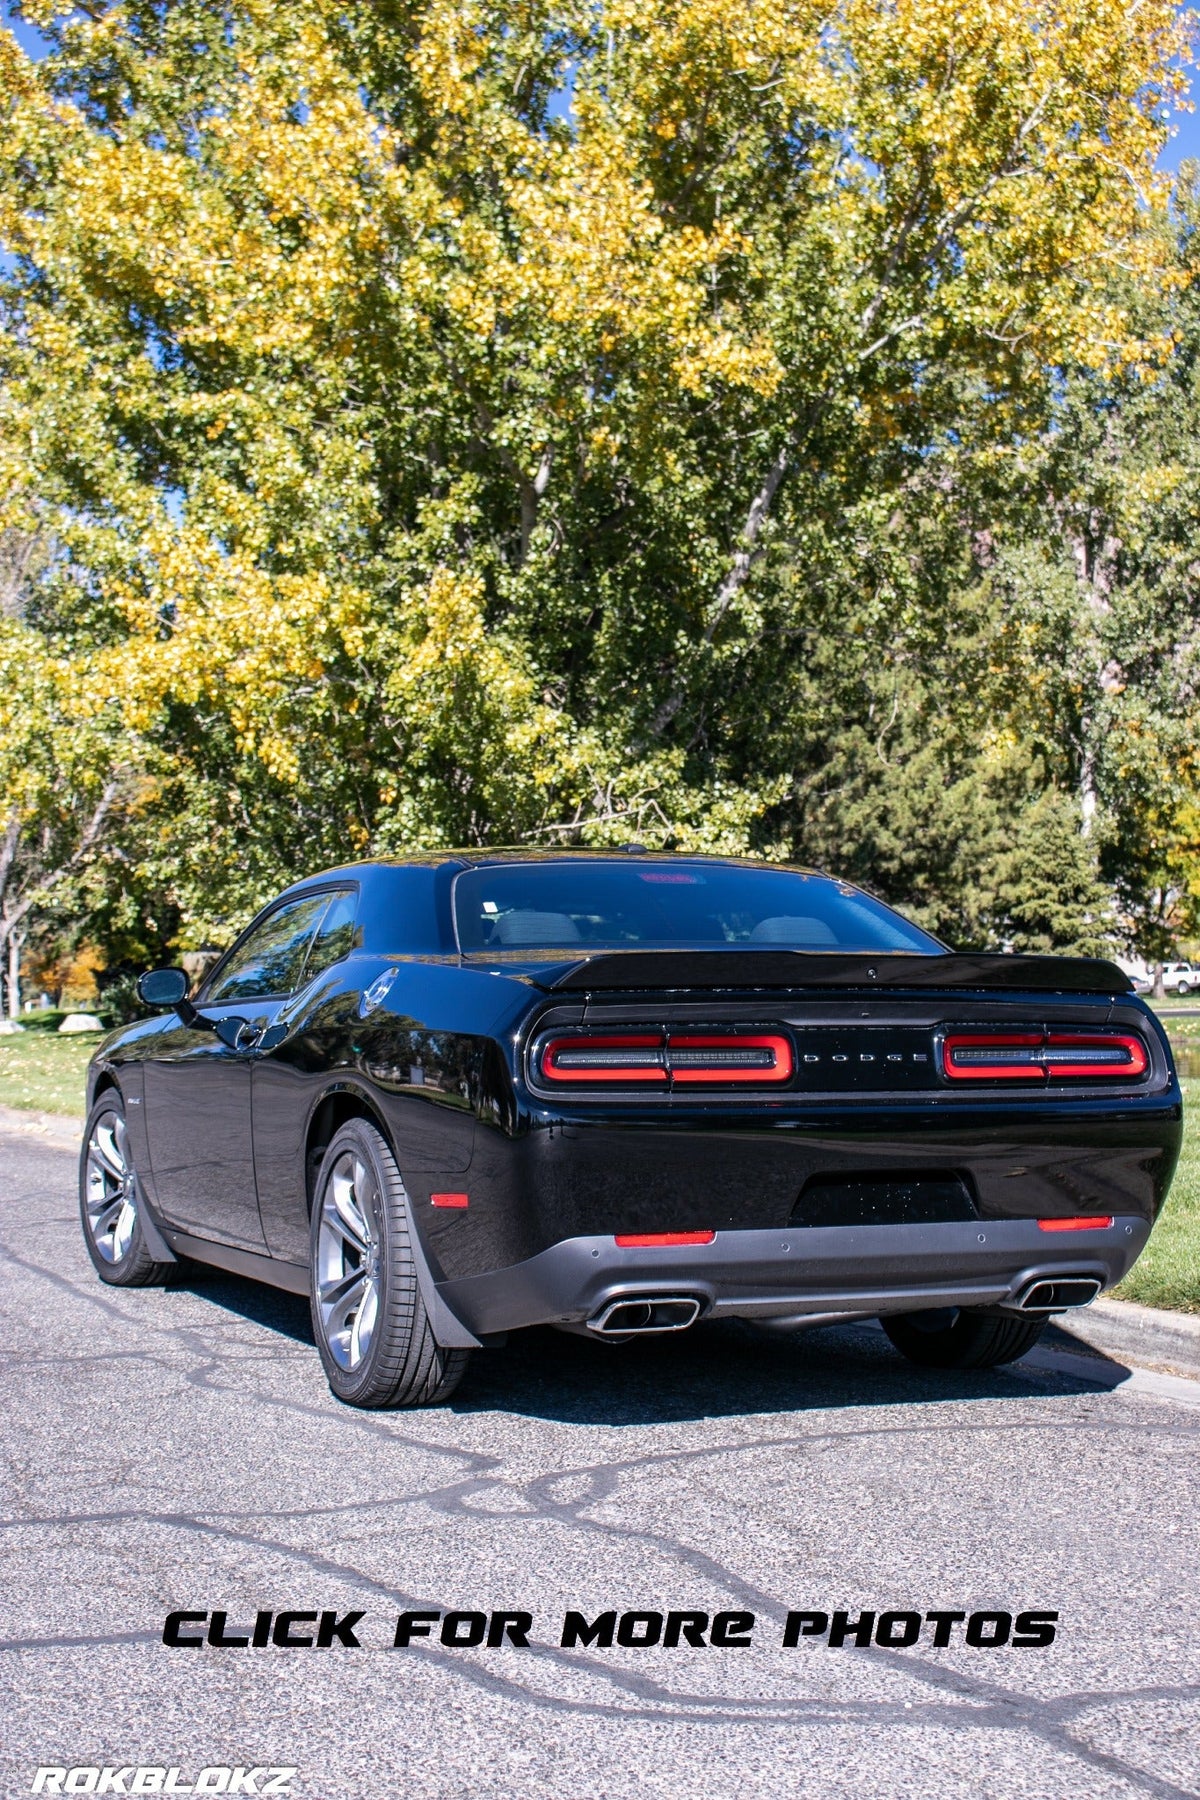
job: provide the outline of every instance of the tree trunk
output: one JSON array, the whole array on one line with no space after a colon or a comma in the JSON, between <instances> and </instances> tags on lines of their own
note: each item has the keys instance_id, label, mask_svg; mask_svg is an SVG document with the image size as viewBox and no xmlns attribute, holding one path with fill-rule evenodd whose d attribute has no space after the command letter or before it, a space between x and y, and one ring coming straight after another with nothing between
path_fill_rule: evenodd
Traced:
<instances>
[{"instance_id":1,"label":"tree trunk","mask_svg":"<svg viewBox=\"0 0 1200 1800\"><path fill-rule=\"evenodd\" d=\"M548 446L542 456L537 471L531 480L522 475L520 479L519 490L521 521L521 541L520 558L522 567L527 558L533 534L537 526L541 502L547 489L552 469L552 452Z\"/></svg>"},{"instance_id":2,"label":"tree trunk","mask_svg":"<svg viewBox=\"0 0 1200 1800\"><path fill-rule=\"evenodd\" d=\"M14 929L9 931L7 938L7 989L8 1013L11 1020L19 1022L20 1010L20 959L24 938L24 934Z\"/></svg>"},{"instance_id":3,"label":"tree trunk","mask_svg":"<svg viewBox=\"0 0 1200 1800\"><path fill-rule=\"evenodd\" d=\"M1086 718L1083 726L1085 737L1085 746L1081 761L1080 785L1081 821L1081 835L1086 838L1091 836L1098 805L1094 748L1086 741L1091 729Z\"/></svg>"},{"instance_id":4,"label":"tree trunk","mask_svg":"<svg viewBox=\"0 0 1200 1800\"><path fill-rule=\"evenodd\" d=\"M1115 659L1105 658L1104 626L1111 612L1111 595L1116 584L1122 541L1094 509L1069 537L1075 568L1077 588L1084 601L1091 643L1086 653L1095 665L1085 689L1080 726L1080 771L1079 788L1082 836L1091 837L1099 805L1098 762L1101 733L1106 729L1107 701L1124 690L1125 673Z\"/></svg>"},{"instance_id":5,"label":"tree trunk","mask_svg":"<svg viewBox=\"0 0 1200 1800\"><path fill-rule=\"evenodd\" d=\"M1160 1000L1165 998L1164 965L1160 960L1153 965L1153 979L1152 996Z\"/></svg>"}]
</instances>

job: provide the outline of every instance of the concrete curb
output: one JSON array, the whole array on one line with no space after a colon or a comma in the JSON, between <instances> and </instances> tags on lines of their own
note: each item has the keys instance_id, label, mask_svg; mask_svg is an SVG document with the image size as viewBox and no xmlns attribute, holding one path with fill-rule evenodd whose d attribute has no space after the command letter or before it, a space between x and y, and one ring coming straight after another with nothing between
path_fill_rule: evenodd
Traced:
<instances>
[{"instance_id":1,"label":"concrete curb","mask_svg":"<svg viewBox=\"0 0 1200 1800\"><path fill-rule=\"evenodd\" d=\"M1100 1299L1084 1309L1056 1317L1055 1323L1062 1338L1073 1339L1086 1354L1087 1348L1130 1363L1200 1379L1200 1315L1156 1309L1128 1301Z\"/></svg>"},{"instance_id":2,"label":"concrete curb","mask_svg":"<svg viewBox=\"0 0 1200 1800\"><path fill-rule=\"evenodd\" d=\"M36 1138L54 1147L79 1152L84 1123L83 1117L0 1106L0 1134Z\"/></svg>"},{"instance_id":3,"label":"concrete curb","mask_svg":"<svg viewBox=\"0 0 1200 1800\"><path fill-rule=\"evenodd\" d=\"M1085 1309L1055 1317L1056 1330L1052 1342L1058 1351L1069 1353L1073 1348L1094 1360L1096 1353L1136 1365L1194 1379L1200 1378L1200 1315L1172 1312L1127 1301L1100 1299ZM0 1135L37 1139L52 1148L78 1153L85 1120L81 1117L0 1106Z\"/></svg>"}]
</instances>

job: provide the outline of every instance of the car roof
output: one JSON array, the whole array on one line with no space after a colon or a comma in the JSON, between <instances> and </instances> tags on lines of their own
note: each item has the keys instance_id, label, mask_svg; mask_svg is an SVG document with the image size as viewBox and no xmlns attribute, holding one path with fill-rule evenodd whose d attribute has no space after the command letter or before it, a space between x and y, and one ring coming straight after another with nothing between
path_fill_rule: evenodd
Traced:
<instances>
[{"instance_id":1,"label":"car roof","mask_svg":"<svg viewBox=\"0 0 1200 1800\"><path fill-rule=\"evenodd\" d=\"M534 847L524 846L434 850L403 856L381 857L337 865L299 879L288 888L287 892L340 879L358 879L375 870L422 868L434 870L450 867L465 868L575 861L598 861L617 862L645 858L652 860L735 868L760 869L767 868L836 880L827 871L804 865L770 861L764 858L653 850L637 845L620 845L607 848L577 847Z\"/></svg>"}]
</instances>

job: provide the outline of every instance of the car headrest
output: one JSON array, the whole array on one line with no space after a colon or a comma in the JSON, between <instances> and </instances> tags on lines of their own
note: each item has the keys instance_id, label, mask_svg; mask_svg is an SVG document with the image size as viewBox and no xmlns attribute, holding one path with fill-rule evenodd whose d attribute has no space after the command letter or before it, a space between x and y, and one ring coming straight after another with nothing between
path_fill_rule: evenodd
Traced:
<instances>
[{"instance_id":1,"label":"car headrest","mask_svg":"<svg viewBox=\"0 0 1200 1800\"><path fill-rule=\"evenodd\" d=\"M508 946L537 945L542 946L576 942L580 940L580 934L574 921L565 913L530 910L515 910L497 917L489 942Z\"/></svg>"},{"instance_id":2,"label":"car headrest","mask_svg":"<svg viewBox=\"0 0 1200 1800\"><path fill-rule=\"evenodd\" d=\"M751 932L749 941L763 943L785 943L795 946L836 946L837 940L831 928L824 922L810 917L774 916L760 921Z\"/></svg>"}]
</instances>

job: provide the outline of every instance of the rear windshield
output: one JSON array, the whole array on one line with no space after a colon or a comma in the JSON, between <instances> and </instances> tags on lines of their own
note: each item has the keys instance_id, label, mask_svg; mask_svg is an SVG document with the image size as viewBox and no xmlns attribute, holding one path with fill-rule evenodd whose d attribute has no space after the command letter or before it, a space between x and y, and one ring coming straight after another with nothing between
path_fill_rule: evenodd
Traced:
<instances>
[{"instance_id":1,"label":"rear windshield","mask_svg":"<svg viewBox=\"0 0 1200 1800\"><path fill-rule=\"evenodd\" d=\"M587 860L494 866L463 871L454 882L454 903L459 945L464 953L494 950L663 948L766 947L813 951L943 953L943 946L886 906L833 879L781 869L662 862L640 857L611 862Z\"/></svg>"}]
</instances>

